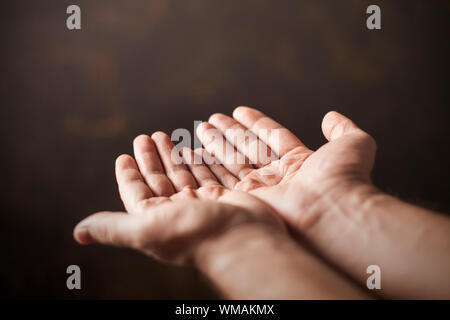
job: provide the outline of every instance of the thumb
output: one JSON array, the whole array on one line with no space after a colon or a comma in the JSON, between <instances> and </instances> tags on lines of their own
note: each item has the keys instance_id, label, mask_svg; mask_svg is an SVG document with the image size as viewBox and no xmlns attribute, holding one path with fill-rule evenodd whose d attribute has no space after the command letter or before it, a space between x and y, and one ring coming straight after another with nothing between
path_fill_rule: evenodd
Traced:
<instances>
[{"instance_id":1,"label":"thumb","mask_svg":"<svg viewBox=\"0 0 450 320\"><path fill-rule=\"evenodd\" d=\"M356 132L361 131L357 125L354 122L343 115L335 111L329 111L324 117L322 123L322 130L324 134L328 141L332 141L337 139L345 135Z\"/></svg>"},{"instance_id":2,"label":"thumb","mask_svg":"<svg viewBox=\"0 0 450 320\"><path fill-rule=\"evenodd\" d=\"M98 243L116 246L125 247L136 248L139 238L141 226L137 217L121 212L99 212L88 217L79 223L75 228L73 232L75 240L81 244Z\"/></svg>"},{"instance_id":3,"label":"thumb","mask_svg":"<svg viewBox=\"0 0 450 320\"><path fill-rule=\"evenodd\" d=\"M342 158L339 160L345 159L348 163L357 165L353 168L357 168L365 177L370 178L370 173L374 165L376 149L376 143L373 137L361 129L351 120L339 113L334 111L331 111L325 115L322 124L322 129L325 136L330 142L346 136L346 139L342 139L334 144L334 151Z\"/></svg>"}]
</instances>

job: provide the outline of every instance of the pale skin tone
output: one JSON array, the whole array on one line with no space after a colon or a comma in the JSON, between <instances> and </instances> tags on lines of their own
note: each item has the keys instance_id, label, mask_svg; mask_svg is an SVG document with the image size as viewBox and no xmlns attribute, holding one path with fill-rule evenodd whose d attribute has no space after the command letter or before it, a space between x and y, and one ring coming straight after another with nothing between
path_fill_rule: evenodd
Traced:
<instances>
[{"instance_id":1,"label":"pale skin tone","mask_svg":"<svg viewBox=\"0 0 450 320\"><path fill-rule=\"evenodd\" d=\"M372 186L370 179L376 149L374 140L347 118L335 112L326 115L322 124L323 133L329 142L314 152L308 148L288 130L255 109L239 106L230 117L217 113L198 128L198 135L208 152L183 150L182 156L190 164L193 156L208 158L210 153L224 164L203 164L175 165L170 156L173 145L167 135L160 133L136 138L134 142L135 159L123 155L116 161L116 174L121 196L128 213L98 213L81 222L75 230L75 238L82 243L96 242L133 248L155 257L179 264L192 264L205 273L227 298L368 298L367 292L311 254L292 239L301 239L313 248L317 254L364 286L367 278L366 267L373 264L380 266L382 273L382 289L376 293L386 298L450 298L450 223L447 217L402 202L382 193ZM226 135L229 128L251 131L252 135L238 139ZM255 146L267 146L271 159L260 157ZM224 134L223 142L211 138L209 129L216 129ZM228 160L245 157L252 163L237 164ZM222 147L227 143L236 149ZM277 135L269 133L277 128ZM286 226L294 237L289 237Z\"/></svg>"}]
</instances>

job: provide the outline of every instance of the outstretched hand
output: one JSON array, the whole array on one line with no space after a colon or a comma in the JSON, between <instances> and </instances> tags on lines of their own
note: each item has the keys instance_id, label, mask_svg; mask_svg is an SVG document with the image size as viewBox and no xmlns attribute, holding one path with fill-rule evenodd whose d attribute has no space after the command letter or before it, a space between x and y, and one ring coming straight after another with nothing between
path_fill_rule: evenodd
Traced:
<instances>
[{"instance_id":1,"label":"outstretched hand","mask_svg":"<svg viewBox=\"0 0 450 320\"><path fill-rule=\"evenodd\" d=\"M207 166L201 164L191 168L194 175L182 164L176 164L171 157L173 144L165 133L157 132L151 138L143 135L135 139L134 148L136 161L128 155L121 155L116 162L116 175L120 194L128 214L123 212L101 212L88 217L77 225L74 232L75 238L82 244L94 242L136 249L156 258L179 264L197 264L201 254L208 254L209 248L229 234L245 228L247 234L251 234L252 230L260 229L277 234L285 233L285 228L281 221L268 206L256 198L243 192L227 190L219 184Z\"/></svg>"},{"instance_id":2,"label":"outstretched hand","mask_svg":"<svg viewBox=\"0 0 450 320\"><path fill-rule=\"evenodd\" d=\"M399 298L448 297L450 261L448 255L450 222L448 218L402 202L379 191L371 184L370 175L374 162L376 146L373 138L340 113L330 112L323 119L322 130L328 142L316 151L309 149L290 131L255 109L240 107L234 111L233 118L217 113L199 126L197 133L205 148L196 150L183 149L180 156L167 134L157 132L150 137L143 135L134 140L134 159L126 154L116 160L116 175L120 194L127 212L99 212L80 222L74 230L74 237L82 244L95 242L132 248L157 258L179 264L194 264L212 278L225 294L234 297L254 298L345 297L366 297L358 288L296 244L287 235L285 223L323 258L364 285L367 278L366 268L373 263L383 269L383 296ZM421 288L434 288L423 295ZM266 290L257 290L265 280ZM278 277L268 277L273 272L278 272Z\"/></svg>"},{"instance_id":3,"label":"outstretched hand","mask_svg":"<svg viewBox=\"0 0 450 320\"><path fill-rule=\"evenodd\" d=\"M290 227L292 231L314 248L318 254L364 285L367 279L366 269L374 264L381 268L383 275L383 289L379 294L388 297L403 298L448 297L450 261L448 254L449 242L450 220L446 217L418 207L410 205L383 193L372 185L370 175L374 162L376 147L374 139L344 116L336 112L329 112L322 121L322 131L328 142L316 151L309 149L291 132L259 111L248 107L239 107L234 112L232 118L222 114L213 114L207 123L202 123L198 129L198 135L207 150L221 160L227 170L240 180L230 187L235 190L247 191L271 205ZM246 158L243 162L238 163L228 160ZM434 288L425 294L421 288ZM218 129L223 135L214 134ZM273 153L280 158L274 160Z\"/></svg>"},{"instance_id":4,"label":"outstretched hand","mask_svg":"<svg viewBox=\"0 0 450 320\"><path fill-rule=\"evenodd\" d=\"M291 132L259 111L248 107L239 107L234 112L232 118L222 114L215 114L210 117L209 121L201 124L197 132L207 151L215 155L229 172L240 179L232 185L225 185L233 189L245 191L255 195L267 202L277 210L294 230L301 232L310 227L335 204L328 200L330 194L341 195L348 194L351 189L370 182L370 172L373 166L376 146L372 137L357 127L353 122L337 112L331 112L326 115L322 124L323 134L330 141L315 152L308 148ZM223 141L214 133L218 130L221 132ZM247 158L244 163L236 163L243 156ZM235 148L229 147L230 143ZM274 160L274 155L279 157Z\"/></svg>"},{"instance_id":5,"label":"outstretched hand","mask_svg":"<svg viewBox=\"0 0 450 320\"><path fill-rule=\"evenodd\" d=\"M185 148L181 155L190 164L186 167L180 160L169 137L165 133L157 132L150 137L143 135L134 140L134 150L136 161L128 155L121 155L116 162L116 175L120 194L127 212L101 212L91 215L76 226L74 236L81 244L96 243L132 248L157 259L181 265L194 265L210 279L225 297L236 298L272 299L313 298L363 298L368 297L352 284L295 244L288 235L285 225L272 208L256 197L241 191L225 189L222 180L229 184L236 180L221 164L192 163L197 154ZM221 178L220 183L216 178L215 174Z\"/></svg>"}]
</instances>

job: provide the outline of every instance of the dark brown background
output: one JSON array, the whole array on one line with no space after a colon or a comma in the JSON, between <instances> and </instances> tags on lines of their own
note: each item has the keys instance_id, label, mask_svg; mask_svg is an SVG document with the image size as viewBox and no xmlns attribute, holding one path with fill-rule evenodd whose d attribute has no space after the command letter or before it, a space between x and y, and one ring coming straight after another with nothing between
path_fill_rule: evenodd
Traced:
<instances>
[{"instance_id":1,"label":"dark brown background","mask_svg":"<svg viewBox=\"0 0 450 320\"><path fill-rule=\"evenodd\" d=\"M309 147L316 148L324 142L320 129L321 118L330 108L342 111L375 136L379 146L374 181L380 187L403 198L446 212L450 209L449 188L449 63L449 1L340 1L220 0L58 1L9 1L1 1L1 136L0 180L1 218L1 292L3 296L18 298L208 298L216 296L205 280L194 271L160 264L131 251L97 246L81 247L72 240L72 228L80 219L97 210L122 208L116 189L113 168L115 156L131 151L132 138L141 133L193 127L193 120L206 120L213 111L229 113L239 104L259 107L293 130ZM382 31L370 31L365 28L366 7L374 2L382 7ZM68 31L65 26L66 7L74 2L82 8L82 31ZM65 288L66 266L77 263L82 269L82 291L70 291Z\"/></svg>"}]
</instances>

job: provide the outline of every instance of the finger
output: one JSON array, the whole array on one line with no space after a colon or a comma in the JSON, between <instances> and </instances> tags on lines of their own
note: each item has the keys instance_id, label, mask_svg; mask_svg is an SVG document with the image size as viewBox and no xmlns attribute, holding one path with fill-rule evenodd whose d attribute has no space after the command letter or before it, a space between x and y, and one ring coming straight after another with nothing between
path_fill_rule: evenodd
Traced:
<instances>
[{"instance_id":1,"label":"finger","mask_svg":"<svg viewBox=\"0 0 450 320\"><path fill-rule=\"evenodd\" d=\"M136 216L131 216L123 213L115 212L101 212L92 215L80 222L74 229L74 237L80 244L96 243L94 242L105 244L123 247L137 248L137 246L139 230L140 225L139 220Z\"/></svg>"},{"instance_id":2,"label":"finger","mask_svg":"<svg viewBox=\"0 0 450 320\"><path fill-rule=\"evenodd\" d=\"M165 173L153 140L148 135L140 135L133 141L134 152L139 169L149 187L156 196L171 196L175 191L169 179Z\"/></svg>"},{"instance_id":3,"label":"finger","mask_svg":"<svg viewBox=\"0 0 450 320\"><path fill-rule=\"evenodd\" d=\"M357 131L362 132L359 128L354 122L343 115L335 111L329 111L324 117L322 124L322 130L327 140L331 141L339 138L347 134L356 132Z\"/></svg>"},{"instance_id":4,"label":"finger","mask_svg":"<svg viewBox=\"0 0 450 320\"><path fill-rule=\"evenodd\" d=\"M228 189L233 189L239 181L236 177L221 164L220 165L220 161L213 156L206 150L202 149L203 151L203 159L212 173L213 173L222 186Z\"/></svg>"},{"instance_id":5,"label":"finger","mask_svg":"<svg viewBox=\"0 0 450 320\"><path fill-rule=\"evenodd\" d=\"M184 187L188 186L192 188L197 188L197 184L194 178L183 163L182 159L179 154L173 143L168 135L162 132L156 132L151 136L155 143L161 160L163 164L165 171L176 191L181 191Z\"/></svg>"},{"instance_id":6,"label":"finger","mask_svg":"<svg viewBox=\"0 0 450 320\"><path fill-rule=\"evenodd\" d=\"M206 122L203 122L197 128L197 135L207 151L209 152L222 163L227 170L237 177L241 179L244 177L254 169L245 156L239 152L225 139L220 131L212 125Z\"/></svg>"},{"instance_id":7,"label":"finger","mask_svg":"<svg viewBox=\"0 0 450 320\"><path fill-rule=\"evenodd\" d=\"M216 185L220 184L214 175L206 165L203 160L202 152L203 154L203 149L197 149L195 152L191 149L187 148L183 148L181 151L185 164L186 164L200 187L211 185Z\"/></svg>"},{"instance_id":8,"label":"finger","mask_svg":"<svg viewBox=\"0 0 450 320\"><path fill-rule=\"evenodd\" d=\"M152 197L152 193L141 174L134 159L127 155L122 155L117 158L115 168L117 181L120 195L126 209L130 213L135 213L139 212L139 205L142 201Z\"/></svg>"},{"instance_id":9,"label":"finger","mask_svg":"<svg viewBox=\"0 0 450 320\"><path fill-rule=\"evenodd\" d=\"M151 251L155 242L167 241L167 226L173 226L180 218L185 216L186 210L196 210L196 207L186 207L185 203L181 202L176 202L168 201L151 209L150 214L135 216L128 215L121 212L99 212L88 217L79 223L74 230L74 237L80 244L86 244L95 242L104 244L143 250L148 254L154 254Z\"/></svg>"},{"instance_id":10,"label":"finger","mask_svg":"<svg viewBox=\"0 0 450 320\"><path fill-rule=\"evenodd\" d=\"M237 150L248 158L249 158L251 164L253 164L257 167L261 167L277 159L276 155L272 152L270 148L251 131L234 119L223 114L216 113L209 118L208 122L220 130L228 142L234 146Z\"/></svg>"},{"instance_id":11,"label":"finger","mask_svg":"<svg viewBox=\"0 0 450 320\"><path fill-rule=\"evenodd\" d=\"M339 113L334 111L326 113L322 123L322 130L325 136L330 142L341 138L340 143L345 146L345 150L349 150L351 152L347 152L347 157L354 157L355 169L359 167L360 173L370 180L370 174L373 168L376 151L376 143L373 137L361 129L351 120Z\"/></svg>"},{"instance_id":12,"label":"finger","mask_svg":"<svg viewBox=\"0 0 450 320\"><path fill-rule=\"evenodd\" d=\"M248 128L254 133L264 142L280 157L284 156L288 152L296 148L303 148L309 150L293 133L272 119L268 117L261 112L255 109L247 107L239 107L234 110L233 115L234 118L243 125Z\"/></svg>"}]
</instances>

